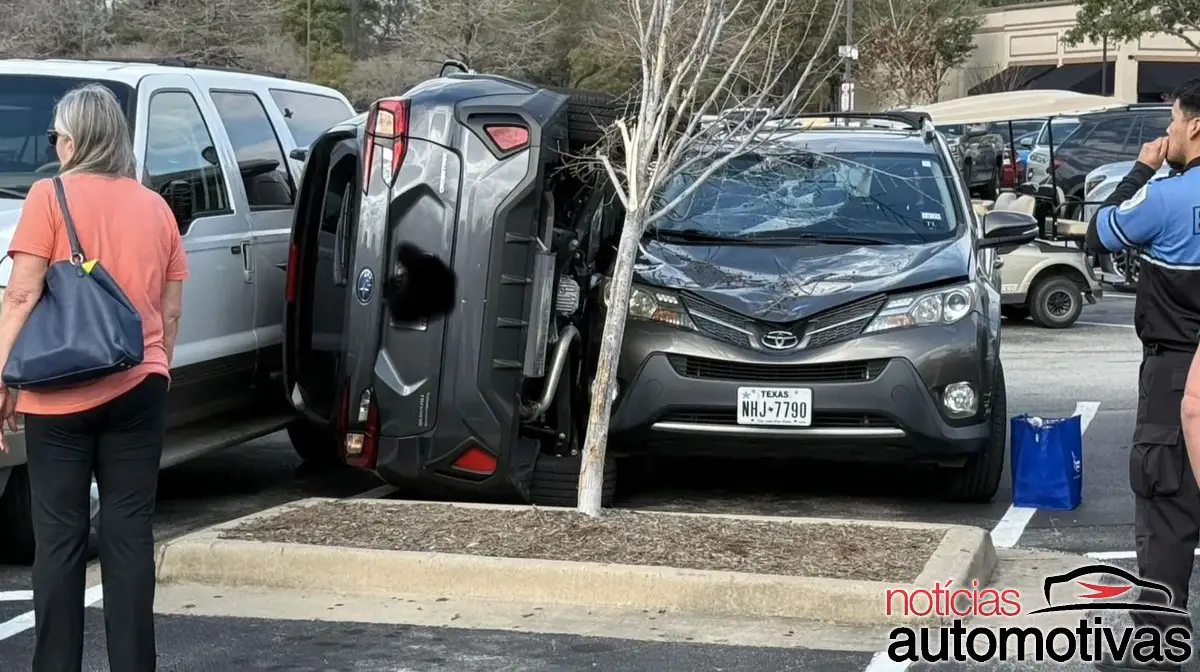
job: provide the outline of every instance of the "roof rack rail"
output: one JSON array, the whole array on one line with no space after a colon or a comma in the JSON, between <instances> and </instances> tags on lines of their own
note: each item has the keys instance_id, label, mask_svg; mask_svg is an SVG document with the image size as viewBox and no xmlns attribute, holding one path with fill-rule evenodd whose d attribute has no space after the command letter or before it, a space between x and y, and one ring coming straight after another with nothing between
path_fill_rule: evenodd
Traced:
<instances>
[{"instance_id":1,"label":"roof rack rail","mask_svg":"<svg viewBox=\"0 0 1200 672\"><path fill-rule=\"evenodd\" d=\"M106 58L88 59L100 62L108 62L138 64L155 65L166 67L192 68L246 74L252 74L283 79L288 79L287 75L280 73L212 64L176 57L154 58L137 58L107 57Z\"/></svg>"},{"instance_id":2,"label":"roof rack rail","mask_svg":"<svg viewBox=\"0 0 1200 672\"><path fill-rule=\"evenodd\" d=\"M931 123L932 118L929 114L917 111L856 112L850 111L834 111L832 112L820 112L789 114L788 117L797 119L810 118L842 119L868 121L889 121L904 124L914 130L924 130L926 121Z\"/></svg>"}]
</instances>

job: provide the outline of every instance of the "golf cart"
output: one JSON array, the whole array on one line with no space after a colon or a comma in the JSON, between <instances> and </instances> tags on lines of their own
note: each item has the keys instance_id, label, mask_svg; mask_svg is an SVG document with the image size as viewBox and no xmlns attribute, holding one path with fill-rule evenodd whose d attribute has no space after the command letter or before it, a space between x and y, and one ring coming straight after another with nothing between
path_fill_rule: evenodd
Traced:
<instances>
[{"instance_id":1,"label":"golf cart","mask_svg":"<svg viewBox=\"0 0 1200 672\"><path fill-rule=\"evenodd\" d=\"M1016 189L1004 189L994 201L973 200L976 215L980 217L994 209L1018 211L1033 215L1038 222L1040 234L1037 240L1004 253L1001 261L1002 314L1009 319L1019 320L1029 317L1043 328L1067 328L1079 318L1085 298L1090 304L1103 295L1102 287L1083 248L1088 222L1061 217L1067 199L1054 180L1052 171L1050 184L1020 183ZM1055 90L1005 92L966 97L922 107L919 111L929 114L935 125L956 124L979 126L1045 117L1048 127L1052 118L1062 115L1070 116L1128 105L1119 99ZM1010 147L1011 156L1017 156L1017 147Z\"/></svg>"}]
</instances>

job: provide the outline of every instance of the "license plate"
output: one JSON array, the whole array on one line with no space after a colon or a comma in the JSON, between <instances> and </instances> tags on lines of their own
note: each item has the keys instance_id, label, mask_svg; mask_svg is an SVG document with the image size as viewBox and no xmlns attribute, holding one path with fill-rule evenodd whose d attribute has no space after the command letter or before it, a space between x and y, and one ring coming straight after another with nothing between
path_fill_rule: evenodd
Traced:
<instances>
[{"instance_id":1,"label":"license plate","mask_svg":"<svg viewBox=\"0 0 1200 672\"><path fill-rule=\"evenodd\" d=\"M737 418L738 424L752 425L805 426L811 425L812 401L812 389L804 388L752 387L738 387Z\"/></svg>"}]
</instances>

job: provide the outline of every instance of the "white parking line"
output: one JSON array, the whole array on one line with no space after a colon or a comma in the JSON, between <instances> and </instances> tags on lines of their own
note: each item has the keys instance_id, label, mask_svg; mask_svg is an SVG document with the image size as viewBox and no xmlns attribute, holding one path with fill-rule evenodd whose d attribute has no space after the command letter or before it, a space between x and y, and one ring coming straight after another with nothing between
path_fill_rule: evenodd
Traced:
<instances>
[{"instance_id":1,"label":"white parking line","mask_svg":"<svg viewBox=\"0 0 1200 672\"><path fill-rule=\"evenodd\" d=\"M34 627L35 622L34 611L28 611L0 624L0 641L10 638ZM89 588L85 591L84 602L85 607L91 606L102 599L102 586L98 584Z\"/></svg>"},{"instance_id":2,"label":"white parking line","mask_svg":"<svg viewBox=\"0 0 1200 672\"><path fill-rule=\"evenodd\" d=\"M993 545L998 548L1010 548L1016 545L1037 509L1025 507L1011 506L991 532ZM908 669L911 663L892 661L885 652L876 652L863 672L902 672ZM1080 416L1081 434L1085 432L1097 413L1100 402L1077 402L1076 408L1073 414Z\"/></svg>"},{"instance_id":3,"label":"white parking line","mask_svg":"<svg viewBox=\"0 0 1200 672\"><path fill-rule=\"evenodd\" d=\"M1136 559L1137 556L1135 551L1110 551L1106 552L1095 552L1085 553L1086 557L1101 560ZM1200 548L1195 550L1194 555L1200 556Z\"/></svg>"},{"instance_id":4,"label":"white parking line","mask_svg":"<svg viewBox=\"0 0 1200 672\"><path fill-rule=\"evenodd\" d=\"M1105 323L1085 321L1077 321L1076 324L1088 326L1107 327L1129 329L1135 329L1135 325Z\"/></svg>"},{"instance_id":5,"label":"white parking line","mask_svg":"<svg viewBox=\"0 0 1200 672\"><path fill-rule=\"evenodd\" d=\"M32 600L32 591L4 591L0 593L0 602L28 601Z\"/></svg>"}]
</instances>

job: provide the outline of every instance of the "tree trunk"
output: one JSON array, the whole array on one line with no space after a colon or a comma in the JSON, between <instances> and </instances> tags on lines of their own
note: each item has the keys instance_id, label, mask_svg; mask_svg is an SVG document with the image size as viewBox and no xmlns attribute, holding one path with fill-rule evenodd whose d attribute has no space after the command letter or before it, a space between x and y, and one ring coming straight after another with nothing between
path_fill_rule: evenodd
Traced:
<instances>
[{"instance_id":1,"label":"tree trunk","mask_svg":"<svg viewBox=\"0 0 1200 672\"><path fill-rule=\"evenodd\" d=\"M595 376L592 383L587 430L583 447L578 495L578 511L593 517L600 516L608 425L612 404L612 391L616 368L621 350L631 288L632 273L643 228L647 215L641 208L626 213L612 274L612 281Z\"/></svg>"}]
</instances>

